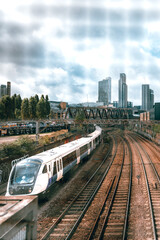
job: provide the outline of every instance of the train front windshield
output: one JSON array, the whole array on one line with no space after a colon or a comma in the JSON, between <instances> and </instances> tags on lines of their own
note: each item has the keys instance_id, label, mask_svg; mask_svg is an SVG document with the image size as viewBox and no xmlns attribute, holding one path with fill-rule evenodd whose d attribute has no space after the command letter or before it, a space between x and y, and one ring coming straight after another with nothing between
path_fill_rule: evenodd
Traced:
<instances>
[{"instance_id":1,"label":"train front windshield","mask_svg":"<svg viewBox=\"0 0 160 240\"><path fill-rule=\"evenodd\" d=\"M10 179L10 185L9 190L10 194L24 194L32 192L33 188L38 172L41 165L41 161L36 159L25 159L15 165ZM23 185L23 189L22 187Z\"/></svg>"},{"instance_id":2,"label":"train front windshield","mask_svg":"<svg viewBox=\"0 0 160 240\"><path fill-rule=\"evenodd\" d=\"M28 159L29 160L24 160L17 164L15 167L11 181L13 185L16 184L32 184L34 181L36 177L41 164L42 163L38 160Z\"/></svg>"}]
</instances>

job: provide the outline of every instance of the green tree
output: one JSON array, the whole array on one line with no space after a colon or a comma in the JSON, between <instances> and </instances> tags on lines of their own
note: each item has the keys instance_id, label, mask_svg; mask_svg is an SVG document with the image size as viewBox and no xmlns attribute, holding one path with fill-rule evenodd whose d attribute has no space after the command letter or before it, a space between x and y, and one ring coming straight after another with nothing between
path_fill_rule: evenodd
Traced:
<instances>
[{"instance_id":1,"label":"green tree","mask_svg":"<svg viewBox=\"0 0 160 240\"><path fill-rule=\"evenodd\" d=\"M5 119L5 108L4 104L0 98L0 118L1 120Z\"/></svg>"},{"instance_id":2,"label":"green tree","mask_svg":"<svg viewBox=\"0 0 160 240\"><path fill-rule=\"evenodd\" d=\"M75 123L78 124L82 125L84 121L85 117L84 111L81 109L80 108L76 115L75 119Z\"/></svg>"},{"instance_id":3,"label":"green tree","mask_svg":"<svg viewBox=\"0 0 160 240\"><path fill-rule=\"evenodd\" d=\"M21 94L15 96L15 109L17 109L21 110L22 100L20 95Z\"/></svg>"},{"instance_id":4,"label":"green tree","mask_svg":"<svg viewBox=\"0 0 160 240\"><path fill-rule=\"evenodd\" d=\"M46 103L46 115L49 116L50 112L50 105L48 96L47 94L45 99Z\"/></svg>"},{"instance_id":5,"label":"green tree","mask_svg":"<svg viewBox=\"0 0 160 240\"><path fill-rule=\"evenodd\" d=\"M39 102L39 96L36 94L34 98L35 98L36 104Z\"/></svg>"},{"instance_id":6,"label":"green tree","mask_svg":"<svg viewBox=\"0 0 160 240\"><path fill-rule=\"evenodd\" d=\"M15 111L15 118L19 120L21 119L21 110L16 108Z\"/></svg>"},{"instance_id":7,"label":"green tree","mask_svg":"<svg viewBox=\"0 0 160 240\"><path fill-rule=\"evenodd\" d=\"M42 94L41 98L37 104L36 109L36 114L39 119L41 119L46 118L46 114L47 116L46 111L46 103L43 95Z\"/></svg>"},{"instance_id":8,"label":"green tree","mask_svg":"<svg viewBox=\"0 0 160 240\"><path fill-rule=\"evenodd\" d=\"M36 119L36 105L37 105L35 97L30 97L29 102L29 115L31 119Z\"/></svg>"},{"instance_id":9,"label":"green tree","mask_svg":"<svg viewBox=\"0 0 160 240\"><path fill-rule=\"evenodd\" d=\"M1 100L4 106L4 113L5 119L11 119L13 116L13 111L12 102L11 98L7 95L5 96L3 96Z\"/></svg>"},{"instance_id":10,"label":"green tree","mask_svg":"<svg viewBox=\"0 0 160 240\"><path fill-rule=\"evenodd\" d=\"M29 119L29 102L28 98L24 98L22 102L21 111L21 115L22 119Z\"/></svg>"},{"instance_id":11,"label":"green tree","mask_svg":"<svg viewBox=\"0 0 160 240\"><path fill-rule=\"evenodd\" d=\"M11 109L13 116L14 119L15 117L15 104L16 98L16 94L14 94L11 98L11 100L12 104Z\"/></svg>"}]
</instances>

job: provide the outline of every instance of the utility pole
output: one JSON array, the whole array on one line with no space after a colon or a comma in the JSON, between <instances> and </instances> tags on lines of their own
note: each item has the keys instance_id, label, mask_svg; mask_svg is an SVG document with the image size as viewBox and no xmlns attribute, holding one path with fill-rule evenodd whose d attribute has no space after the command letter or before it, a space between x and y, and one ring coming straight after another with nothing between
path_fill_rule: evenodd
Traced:
<instances>
[{"instance_id":1,"label":"utility pole","mask_svg":"<svg viewBox=\"0 0 160 240\"><path fill-rule=\"evenodd\" d=\"M39 141L38 143L39 137L39 121L36 121L36 142L38 145Z\"/></svg>"}]
</instances>

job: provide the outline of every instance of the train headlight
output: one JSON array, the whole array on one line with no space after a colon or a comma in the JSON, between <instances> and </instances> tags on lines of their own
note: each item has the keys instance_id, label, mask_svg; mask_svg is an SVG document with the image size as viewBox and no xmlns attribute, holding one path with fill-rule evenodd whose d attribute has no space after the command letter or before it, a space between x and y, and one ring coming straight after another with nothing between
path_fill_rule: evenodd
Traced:
<instances>
[{"instance_id":1,"label":"train headlight","mask_svg":"<svg viewBox=\"0 0 160 240\"><path fill-rule=\"evenodd\" d=\"M31 193L33 189L32 188L31 186L28 191L30 193Z\"/></svg>"},{"instance_id":2,"label":"train headlight","mask_svg":"<svg viewBox=\"0 0 160 240\"><path fill-rule=\"evenodd\" d=\"M12 196L13 194L13 189L11 188L9 188L9 192Z\"/></svg>"}]
</instances>

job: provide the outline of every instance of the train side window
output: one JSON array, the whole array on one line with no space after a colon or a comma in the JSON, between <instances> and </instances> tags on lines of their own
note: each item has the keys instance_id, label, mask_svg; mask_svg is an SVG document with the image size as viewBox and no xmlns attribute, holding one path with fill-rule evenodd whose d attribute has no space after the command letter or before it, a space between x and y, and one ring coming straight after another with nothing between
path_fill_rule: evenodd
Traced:
<instances>
[{"instance_id":1,"label":"train side window","mask_svg":"<svg viewBox=\"0 0 160 240\"><path fill-rule=\"evenodd\" d=\"M51 169L50 165L48 165L49 173L51 170Z\"/></svg>"},{"instance_id":2,"label":"train side window","mask_svg":"<svg viewBox=\"0 0 160 240\"><path fill-rule=\"evenodd\" d=\"M45 173L47 173L47 165L44 165L43 172L42 170L43 175Z\"/></svg>"}]
</instances>

